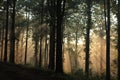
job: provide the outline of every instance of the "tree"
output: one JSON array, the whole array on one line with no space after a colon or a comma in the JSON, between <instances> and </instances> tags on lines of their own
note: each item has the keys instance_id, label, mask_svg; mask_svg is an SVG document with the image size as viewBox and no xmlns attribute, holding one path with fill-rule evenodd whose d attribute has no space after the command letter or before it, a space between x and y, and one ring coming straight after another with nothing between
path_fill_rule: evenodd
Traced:
<instances>
[{"instance_id":1,"label":"tree","mask_svg":"<svg viewBox=\"0 0 120 80\"><path fill-rule=\"evenodd\" d=\"M118 0L118 11L117 15L118 23L118 44L117 42L118 48L118 76L117 74L118 80L120 80L120 0Z\"/></svg>"},{"instance_id":2,"label":"tree","mask_svg":"<svg viewBox=\"0 0 120 80\"><path fill-rule=\"evenodd\" d=\"M63 29L62 31L63 27L62 29L63 19L64 15L65 7L66 0L61 1L63 0L57 0L57 9L56 14L57 18L57 22L56 29L57 27L56 32L57 32L56 35L56 72L59 73L63 73L63 60L62 47L62 42L63 36L62 38L63 31L62 33ZM63 6L62 4L63 1Z\"/></svg>"},{"instance_id":3,"label":"tree","mask_svg":"<svg viewBox=\"0 0 120 80\"><path fill-rule=\"evenodd\" d=\"M49 56L49 69L54 70L55 68L55 41L56 37L55 39L56 26L55 28L56 24L56 20L55 22L56 18L56 7L55 0L48 0L47 5L48 3L48 8L50 15L50 43ZM54 12L54 10L55 10L55 11Z\"/></svg>"},{"instance_id":4,"label":"tree","mask_svg":"<svg viewBox=\"0 0 120 80\"><path fill-rule=\"evenodd\" d=\"M15 57L15 17L16 9L15 11L16 5L16 0L13 0L13 6L12 19L12 23L10 35L10 62L12 63L16 62L14 61Z\"/></svg>"},{"instance_id":5,"label":"tree","mask_svg":"<svg viewBox=\"0 0 120 80\"><path fill-rule=\"evenodd\" d=\"M27 62L27 54L28 42L28 38L29 34L28 36L29 26L29 13L28 15L26 11L26 14L27 23L26 28L26 40L25 51L24 64L28 63ZM27 10L27 5L26 8Z\"/></svg>"},{"instance_id":6,"label":"tree","mask_svg":"<svg viewBox=\"0 0 120 80\"><path fill-rule=\"evenodd\" d=\"M86 33L86 50L85 48L86 55L85 62L86 60L85 65L85 72L86 76L89 76L89 62L90 48L90 36L91 22L91 7L92 1L90 0L86 0L87 6L87 17L88 21L87 19Z\"/></svg>"},{"instance_id":7,"label":"tree","mask_svg":"<svg viewBox=\"0 0 120 80\"><path fill-rule=\"evenodd\" d=\"M34 49L35 47L34 51L35 61L35 66L38 66L38 56L37 58L38 54L38 48L39 36L39 32L38 27L35 27L33 31L33 40L35 43Z\"/></svg>"},{"instance_id":8,"label":"tree","mask_svg":"<svg viewBox=\"0 0 120 80\"><path fill-rule=\"evenodd\" d=\"M106 33L106 80L110 80L110 0L107 0L107 20Z\"/></svg>"},{"instance_id":9,"label":"tree","mask_svg":"<svg viewBox=\"0 0 120 80\"><path fill-rule=\"evenodd\" d=\"M2 15L1 16L2 18L1 18L1 30L0 31L2 31L0 32L0 41L1 41L1 51L0 51L1 52L1 55L0 56L1 56L1 61L3 61L3 47L4 47L4 44L3 41L4 41L5 16L4 15L5 14L5 4L4 3L0 5L1 8L3 6L3 9L0 9L3 10L1 11ZM2 2L1 2L2 3ZM2 16L3 16L3 17Z\"/></svg>"},{"instance_id":10,"label":"tree","mask_svg":"<svg viewBox=\"0 0 120 80\"><path fill-rule=\"evenodd\" d=\"M6 20L5 33L5 40L4 53L4 62L7 62L7 49L8 45L7 47L8 43L8 26L9 14L9 0L7 0L6 3Z\"/></svg>"},{"instance_id":11,"label":"tree","mask_svg":"<svg viewBox=\"0 0 120 80\"><path fill-rule=\"evenodd\" d=\"M39 67L43 66L42 65L42 48L43 36L43 34L44 36L42 27L44 15L43 16L44 9L43 11L44 7L44 0L42 0L41 3L41 20L40 25L41 23L40 34L40 47L39 60Z\"/></svg>"},{"instance_id":12,"label":"tree","mask_svg":"<svg viewBox=\"0 0 120 80\"><path fill-rule=\"evenodd\" d=\"M28 40L29 32L28 34L29 30L29 9L30 3L29 5L30 2L29 1L25 1L24 7L25 6L26 7L25 12L26 10L26 41L24 42L26 42L25 46L25 50L24 63L25 65L27 62L27 58L28 46Z\"/></svg>"}]
</instances>

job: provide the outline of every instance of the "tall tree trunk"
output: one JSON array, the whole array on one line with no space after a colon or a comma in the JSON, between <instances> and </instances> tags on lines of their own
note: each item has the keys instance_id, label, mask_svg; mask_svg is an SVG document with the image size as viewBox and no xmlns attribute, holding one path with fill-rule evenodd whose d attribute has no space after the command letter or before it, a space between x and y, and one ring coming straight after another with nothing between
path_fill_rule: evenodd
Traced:
<instances>
[{"instance_id":1,"label":"tall tree trunk","mask_svg":"<svg viewBox=\"0 0 120 80\"><path fill-rule=\"evenodd\" d=\"M88 20L87 21L86 34L86 48L85 52L86 50L86 54L85 67L85 72L86 76L90 77L89 76L89 62L90 48L90 36L91 22L91 5L92 1L90 0L85 1L87 2L87 16Z\"/></svg>"},{"instance_id":2,"label":"tall tree trunk","mask_svg":"<svg viewBox=\"0 0 120 80\"><path fill-rule=\"evenodd\" d=\"M4 47L3 49L4 45L4 29L5 23L3 21L3 24L1 36L1 61L3 61L3 53Z\"/></svg>"},{"instance_id":3,"label":"tall tree trunk","mask_svg":"<svg viewBox=\"0 0 120 80\"><path fill-rule=\"evenodd\" d=\"M78 66L78 59L77 61L78 55L78 25L75 33L76 34L75 41L76 41L75 44L75 72L77 70Z\"/></svg>"},{"instance_id":4,"label":"tall tree trunk","mask_svg":"<svg viewBox=\"0 0 120 80\"><path fill-rule=\"evenodd\" d=\"M4 62L7 62L7 53L8 41L8 27L9 15L9 0L7 0L6 9L6 20L5 33L5 40L4 53Z\"/></svg>"},{"instance_id":5,"label":"tall tree trunk","mask_svg":"<svg viewBox=\"0 0 120 80\"><path fill-rule=\"evenodd\" d=\"M103 38L104 37L100 36L100 71L103 71ZM99 34L102 35L102 33ZM102 32L101 30L100 32Z\"/></svg>"},{"instance_id":6,"label":"tall tree trunk","mask_svg":"<svg viewBox=\"0 0 120 80\"><path fill-rule=\"evenodd\" d=\"M107 22L106 35L106 80L110 80L110 0L107 0Z\"/></svg>"},{"instance_id":7,"label":"tall tree trunk","mask_svg":"<svg viewBox=\"0 0 120 80\"><path fill-rule=\"evenodd\" d=\"M49 54L47 53L47 45L49 44L47 43L47 34L46 34L46 36L45 36L45 60L44 60L44 66L45 66L45 68L47 68L47 62L48 60L47 60L47 55ZM47 32L46 32L47 33Z\"/></svg>"},{"instance_id":8,"label":"tall tree trunk","mask_svg":"<svg viewBox=\"0 0 120 80\"><path fill-rule=\"evenodd\" d=\"M23 44L24 46L24 40L23 42L24 38L24 30L21 34L21 36L20 41L21 39L20 44L20 52L21 50L20 57L20 62L21 64L23 62L24 64L23 53L24 48L23 50L24 47Z\"/></svg>"},{"instance_id":9,"label":"tall tree trunk","mask_svg":"<svg viewBox=\"0 0 120 80\"><path fill-rule=\"evenodd\" d=\"M15 47L16 45L15 57L15 62L18 63L19 63L19 56L18 58L19 54L19 50L18 52L19 48L19 39L18 41L17 39L16 43Z\"/></svg>"},{"instance_id":10,"label":"tall tree trunk","mask_svg":"<svg viewBox=\"0 0 120 80\"><path fill-rule=\"evenodd\" d=\"M56 14L57 18L57 22L56 29L57 27L56 31L57 29L56 42L56 72L59 73L63 73L63 58L62 47L63 35L62 37L63 32L62 34L63 30L62 31L63 27L62 29L63 18L64 16L65 6L66 0L61 1L63 0L57 0L57 9ZM63 1L63 5L62 3Z\"/></svg>"},{"instance_id":11,"label":"tall tree trunk","mask_svg":"<svg viewBox=\"0 0 120 80\"><path fill-rule=\"evenodd\" d=\"M118 12L117 16L118 22L118 44L117 42L118 46L118 76L117 74L118 80L120 80L120 0L118 0Z\"/></svg>"},{"instance_id":12,"label":"tall tree trunk","mask_svg":"<svg viewBox=\"0 0 120 80\"><path fill-rule=\"evenodd\" d=\"M38 40L35 40L35 66L38 66L38 56L37 58L38 52Z\"/></svg>"},{"instance_id":13,"label":"tall tree trunk","mask_svg":"<svg viewBox=\"0 0 120 80\"><path fill-rule=\"evenodd\" d=\"M39 67L42 67L42 39L44 38L40 37L40 47L39 60Z\"/></svg>"},{"instance_id":14,"label":"tall tree trunk","mask_svg":"<svg viewBox=\"0 0 120 80\"><path fill-rule=\"evenodd\" d=\"M4 25L4 21L3 19L2 25L0 29L0 44L2 43L2 29L4 28L2 28ZM2 61L1 52L0 54L0 61ZM0 45L0 49L1 50L2 49L2 45Z\"/></svg>"},{"instance_id":15,"label":"tall tree trunk","mask_svg":"<svg viewBox=\"0 0 120 80\"><path fill-rule=\"evenodd\" d=\"M72 63L73 65L72 61L72 58L70 57L72 57L70 49L70 33L66 34L68 35L67 41L68 51L70 63L71 71L73 74L73 70Z\"/></svg>"},{"instance_id":16,"label":"tall tree trunk","mask_svg":"<svg viewBox=\"0 0 120 80\"><path fill-rule=\"evenodd\" d=\"M14 58L15 60L15 12L16 0L13 0L13 7L12 20L11 32L10 37L10 62L13 63L15 62Z\"/></svg>"},{"instance_id":17,"label":"tall tree trunk","mask_svg":"<svg viewBox=\"0 0 120 80\"><path fill-rule=\"evenodd\" d=\"M55 11L52 10L56 10L56 7L55 0L54 0L50 2L49 1L49 0L48 1L48 7L50 7L49 12L51 17L50 24L50 43L49 56L49 69L54 70L55 68L55 31L56 33L55 29L56 31L55 26L56 25L55 18L56 14Z\"/></svg>"},{"instance_id":18,"label":"tall tree trunk","mask_svg":"<svg viewBox=\"0 0 120 80\"><path fill-rule=\"evenodd\" d=\"M106 20L107 15L106 8L107 10L106 0L102 0L104 1L104 22L106 33L107 35L107 18Z\"/></svg>"},{"instance_id":19,"label":"tall tree trunk","mask_svg":"<svg viewBox=\"0 0 120 80\"><path fill-rule=\"evenodd\" d=\"M27 62L27 54L28 50L27 52L28 48L28 37L29 27L29 23L30 22L27 22L26 30L26 41L25 50L24 63L25 65ZM29 21L29 14L28 15L26 11L26 19L28 20L26 21ZM26 7L26 9L27 9L27 8Z\"/></svg>"}]
</instances>

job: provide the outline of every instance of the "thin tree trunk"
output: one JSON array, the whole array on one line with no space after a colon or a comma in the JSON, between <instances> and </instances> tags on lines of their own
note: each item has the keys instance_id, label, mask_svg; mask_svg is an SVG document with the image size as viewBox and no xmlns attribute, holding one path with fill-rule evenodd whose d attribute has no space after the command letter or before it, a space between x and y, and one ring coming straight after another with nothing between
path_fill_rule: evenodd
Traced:
<instances>
[{"instance_id":1,"label":"thin tree trunk","mask_svg":"<svg viewBox=\"0 0 120 80\"><path fill-rule=\"evenodd\" d=\"M16 50L15 55L16 53L15 58L16 56L15 60L17 64L19 60L19 56L18 58L19 54L19 51L18 53L19 47L19 40L17 40L16 45Z\"/></svg>"},{"instance_id":2,"label":"thin tree trunk","mask_svg":"<svg viewBox=\"0 0 120 80\"><path fill-rule=\"evenodd\" d=\"M78 62L77 57L78 59L78 25L75 33L76 34L75 41L76 41L75 44L75 71L76 71L78 66Z\"/></svg>"},{"instance_id":3,"label":"thin tree trunk","mask_svg":"<svg viewBox=\"0 0 120 80\"><path fill-rule=\"evenodd\" d=\"M47 35L46 33L45 40L45 58L44 62L45 64L44 65L46 69L47 67L47 54L48 56L47 49Z\"/></svg>"},{"instance_id":4,"label":"thin tree trunk","mask_svg":"<svg viewBox=\"0 0 120 80\"><path fill-rule=\"evenodd\" d=\"M107 22L106 35L106 80L110 80L110 0L107 0Z\"/></svg>"},{"instance_id":5,"label":"thin tree trunk","mask_svg":"<svg viewBox=\"0 0 120 80\"><path fill-rule=\"evenodd\" d=\"M38 52L38 40L35 40L35 66L38 66L38 56L37 58Z\"/></svg>"},{"instance_id":6,"label":"thin tree trunk","mask_svg":"<svg viewBox=\"0 0 120 80\"><path fill-rule=\"evenodd\" d=\"M4 42L4 27L5 23L3 21L3 25L1 37L1 61L3 61L3 55L4 47L3 49L4 45L3 46Z\"/></svg>"},{"instance_id":7,"label":"thin tree trunk","mask_svg":"<svg viewBox=\"0 0 120 80\"><path fill-rule=\"evenodd\" d=\"M20 49L21 53L20 54L20 62L22 63L23 62L24 63L23 59L24 61L23 56L23 49L24 41L23 43L24 36L24 32L22 32L21 36L22 34L20 41L21 39L20 45L21 43Z\"/></svg>"},{"instance_id":8,"label":"thin tree trunk","mask_svg":"<svg viewBox=\"0 0 120 80\"><path fill-rule=\"evenodd\" d=\"M118 76L117 74L118 80L120 80L120 0L118 0L118 12L117 16L118 20Z\"/></svg>"},{"instance_id":9,"label":"thin tree trunk","mask_svg":"<svg viewBox=\"0 0 120 80\"><path fill-rule=\"evenodd\" d=\"M50 10L49 8L50 17L51 15L50 26L50 43L49 56L49 69L54 70L55 68L55 31L56 33L55 29L56 31L55 27L56 23L55 20L55 16L56 14L54 10L53 12L53 9L56 10L55 8L56 4L55 5L55 0L54 0L50 2L48 0L48 7L52 8ZM50 4L51 2L51 6Z\"/></svg>"},{"instance_id":10,"label":"thin tree trunk","mask_svg":"<svg viewBox=\"0 0 120 80\"><path fill-rule=\"evenodd\" d=\"M40 47L39 60L39 67L42 67L42 37L40 37Z\"/></svg>"},{"instance_id":11,"label":"thin tree trunk","mask_svg":"<svg viewBox=\"0 0 120 80\"><path fill-rule=\"evenodd\" d=\"M100 71L103 71L103 39L102 41L103 38L101 36L100 41Z\"/></svg>"},{"instance_id":12,"label":"thin tree trunk","mask_svg":"<svg viewBox=\"0 0 120 80\"><path fill-rule=\"evenodd\" d=\"M90 48L90 36L91 22L91 5L92 1L91 0L87 0L87 17L88 17L86 31L86 51L85 49L86 53L85 68L85 73L88 78L89 76L89 62Z\"/></svg>"},{"instance_id":13,"label":"thin tree trunk","mask_svg":"<svg viewBox=\"0 0 120 80\"><path fill-rule=\"evenodd\" d=\"M27 50L28 46L28 36L29 26L29 22L26 23L28 23L26 27L27 27L26 30L26 40L25 51L24 64L28 63L27 62L27 52L28 48ZM28 19L27 21L29 21L29 18L27 15L27 12L26 14L26 19Z\"/></svg>"},{"instance_id":14,"label":"thin tree trunk","mask_svg":"<svg viewBox=\"0 0 120 80\"><path fill-rule=\"evenodd\" d=\"M10 62L13 63L15 62L14 58L15 60L15 12L16 0L13 0L13 7L12 20L11 32L10 37L11 35L10 40Z\"/></svg>"},{"instance_id":15,"label":"thin tree trunk","mask_svg":"<svg viewBox=\"0 0 120 80\"><path fill-rule=\"evenodd\" d=\"M72 61L70 48L70 34L68 33L67 43L68 47L68 51L70 62L71 72L73 73Z\"/></svg>"},{"instance_id":16,"label":"thin tree trunk","mask_svg":"<svg viewBox=\"0 0 120 80\"><path fill-rule=\"evenodd\" d=\"M8 27L9 15L9 0L7 0L6 9L6 20L5 33L5 40L4 53L4 62L7 62L7 53L8 41Z\"/></svg>"}]
</instances>

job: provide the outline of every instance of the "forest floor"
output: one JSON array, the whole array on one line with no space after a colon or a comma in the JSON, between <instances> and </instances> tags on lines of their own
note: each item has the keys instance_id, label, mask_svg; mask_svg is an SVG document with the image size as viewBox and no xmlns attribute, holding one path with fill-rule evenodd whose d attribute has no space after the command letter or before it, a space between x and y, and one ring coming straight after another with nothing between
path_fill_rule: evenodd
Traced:
<instances>
[{"instance_id":1,"label":"forest floor","mask_svg":"<svg viewBox=\"0 0 120 80\"><path fill-rule=\"evenodd\" d=\"M0 80L66 80L65 78L60 75L55 76L56 74L50 71L37 69L33 68L23 67L25 66L17 65L13 64L5 63L0 62Z\"/></svg>"}]
</instances>

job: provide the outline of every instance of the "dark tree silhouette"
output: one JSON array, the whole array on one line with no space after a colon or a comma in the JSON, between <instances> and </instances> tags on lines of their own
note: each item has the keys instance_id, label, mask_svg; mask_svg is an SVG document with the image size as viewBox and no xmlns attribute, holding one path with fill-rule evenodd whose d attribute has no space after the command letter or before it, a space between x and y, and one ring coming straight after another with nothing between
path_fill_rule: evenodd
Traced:
<instances>
[{"instance_id":1,"label":"dark tree silhouette","mask_svg":"<svg viewBox=\"0 0 120 80\"><path fill-rule=\"evenodd\" d=\"M13 6L12 19L12 23L10 35L10 62L12 63L16 62L14 61L15 59L15 17L16 9L15 11L16 4L16 0L13 0Z\"/></svg>"},{"instance_id":2,"label":"dark tree silhouette","mask_svg":"<svg viewBox=\"0 0 120 80\"><path fill-rule=\"evenodd\" d=\"M48 2L48 8L51 20L50 18L50 44L49 57L49 69L54 70L55 68L55 36L56 28L55 30L56 20L55 22L56 16L56 7L55 0L48 0L47 4Z\"/></svg>"},{"instance_id":3,"label":"dark tree silhouette","mask_svg":"<svg viewBox=\"0 0 120 80\"><path fill-rule=\"evenodd\" d=\"M106 33L106 80L110 80L110 0L107 0L107 16L106 14L107 18L107 22Z\"/></svg>"},{"instance_id":4,"label":"dark tree silhouette","mask_svg":"<svg viewBox=\"0 0 120 80\"><path fill-rule=\"evenodd\" d=\"M42 46L44 33L43 32L44 30L42 28L43 21L44 15L43 16L44 12L43 14L44 10L44 0L41 0L41 4L42 2L41 7L41 17L40 15L41 19L41 23L40 21L41 26L40 31L40 41L39 39L40 43L40 47L39 60L39 67L43 66L42 65Z\"/></svg>"},{"instance_id":5,"label":"dark tree silhouette","mask_svg":"<svg viewBox=\"0 0 120 80\"><path fill-rule=\"evenodd\" d=\"M120 0L118 0L118 12L117 16L118 22L118 44L117 42L118 46L118 80L120 80Z\"/></svg>"},{"instance_id":6,"label":"dark tree silhouette","mask_svg":"<svg viewBox=\"0 0 120 80\"><path fill-rule=\"evenodd\" d=\"M57 0L57 9L56 14L57 18L57 22L56 29L57 27L56 32L57 32L56 35L56 72L59 73L63 73L63 57L62 50L62 46L63 36L62 38L63 31L62 33L63 29L62 31L63 27L62 29L63 18L64 16L65 6L66 0ZM62 3L63 1L63 5Z\"/></svg>"},{"instance_id":7,"label":"dark tree silhouette","mask_svg":"<svg viewBox=\"0 0 120 80\"><path fill-rule=\"evenodd\" d=\"M29 34L28 36L29 26L29 15L26 11L26 14L27 23L26 28L26 40L25 49L25 53L24 62L25 60L24 64L28 63L27 62L27 54L28 42L28 38ZM27 7L26 5L26 9L27 11Z\"/></svg>"},{"instance_id":8,"label":"dark tree silhouette","mask_svg":"<svg viewBox=\"0 0 120 80\"><path fill-rule=\"evenodd\" d=\"M39 67L43 66L42 65L42 42L43 38L44 37L40 36L40 47L39 60Z\"/></svg>"},{"instance_id":9,"label":"dark tree silhouette","mask_svg":"<svg viewBox=\"0 0 120 80\"><path fill-rule=\"evenodd\" d=\"M7 53L8 41L8 26L9 14L9 0L7 0L6 3L6 20L5 33L5 39L4 52L4 62L7 62Z\"/></svg>"},{"instance_id":10,"label":"dark tree silhouette","mask_svg":"<svg viewBox=\"0 0 120 80\"><path fill-rule=\"evenodd\" d=\"M89 76L89 62L90 48L90 36L91 22L91 5L92 1L90 0L86 0L87 6L87 16L88 20L87 21L86 34L86 50L85 48L86 54L86 59L85 62L86 60L85 65L85 72L86 76Z\"/></svg>"}]
</instances>

